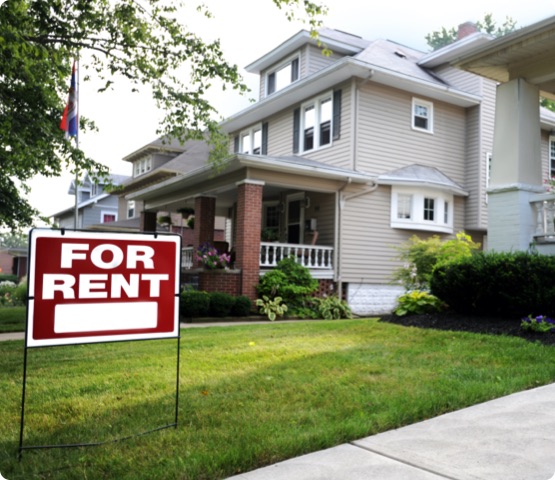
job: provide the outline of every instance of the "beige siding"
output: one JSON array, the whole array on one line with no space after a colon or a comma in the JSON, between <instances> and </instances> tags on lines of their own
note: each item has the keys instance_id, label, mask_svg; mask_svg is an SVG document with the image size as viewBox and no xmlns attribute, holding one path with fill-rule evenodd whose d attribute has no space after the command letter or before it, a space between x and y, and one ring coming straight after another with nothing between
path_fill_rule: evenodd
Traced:
<instances>
[{"instance_id":1,"label":"beige siding","mask_svg":"<svg viewBox=\"0 0 555 480\"><path fill-rule=\"evenodd\" d=\"M310 45L306 49L306 61L302 63L304 64L305 70L303 70L304 75L310 75L323 69L332 64L336 62L344 56L333 52L330 56L323 55L323 49Z\"/></svg>"},{"instance_id":2,"label":"beige siding","mask_svg":"<svg viewBox=\"0 0 555 480\"><path fill-rule=\"evenodd\" d=\"M372 174L379 174L412 164L436 167L456 182L464 185L464 174L466 125L466 113L464 108L430 100L434 106L434 134L413 130L411 121L412 95L403 91L372 83L368 83L360 89L357 122L357 168Z\"/></svg>"},{"instance_id":3,"label":"beige siding","mask_svg":"<svg viewBox=\"0 0 555 480\"><path fill-rule=\"evenodd\" d=\"M317 226L316 230L318 233L317 245L330 246L334 246L335 216L335 194L326 194L315 192L307 192L306 196L310 199L310 207L305 210L305 220L312 218L317 219Z\"/></svg>"},{"instance_id":4,"label":"beige siding","mask_svg":"<svg viewBox=\"0 0 555 480\"><path fill-rule=\"evenodd\" d=\"M445 66L437 69L435 71L442 79L450 85L460 90L476 95L482 95L482 86L481 77L449 66Z\"/></svg>"},{"instance_id":5,"label":"beige siding","mask_svg":"<svg viewBox=\"0 0 555 480\"><path fill-rule=\"evenodd\" d=\"M467 136L466 173L464 187L469 193L466 203L466 228L479 228L481 217L481 206L485 201L485 187L484 183L485 179L485 159L482 153L481 142L481 113L480 106L469 108L467 115Z\"/></svg>"}]
</instances>

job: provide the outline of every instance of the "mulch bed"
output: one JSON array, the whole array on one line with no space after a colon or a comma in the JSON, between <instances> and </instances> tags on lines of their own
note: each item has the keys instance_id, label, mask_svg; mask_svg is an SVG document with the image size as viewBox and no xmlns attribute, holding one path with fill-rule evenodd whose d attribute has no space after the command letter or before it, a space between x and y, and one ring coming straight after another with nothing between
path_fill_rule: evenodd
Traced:
<instances>
[{"instance_id":1,"label":"mulch bed","mask_svg":"<svg viewBox=\"0 0 555 480\"><path fill-rule=\"evenodd\" d=\"M412 327L456 331L461 331L497 335L506 335L519 337L534 342L539 342L546 345L555 345L555 332L540 333L523 330L520 326L520 319L508 319L492 317L480 317L449 312L440 312L442 313L415 315L409 315L400 317L395 315L386 315L381 317L381 321Z\"/></svg>"}]
</instances>

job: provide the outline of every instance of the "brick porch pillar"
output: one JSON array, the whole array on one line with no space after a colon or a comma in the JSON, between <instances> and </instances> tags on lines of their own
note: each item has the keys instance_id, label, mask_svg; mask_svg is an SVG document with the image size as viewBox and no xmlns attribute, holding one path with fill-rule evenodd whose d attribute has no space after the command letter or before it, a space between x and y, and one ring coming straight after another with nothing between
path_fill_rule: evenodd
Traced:
<instances>
[{"instance_id":1,"label":"brick porch pillar","mask_svg":"<svg viewBox=\"0 0 555 480\"><path fill-rule=\"evenodd\" d=\"M259 282L260 264L260 239L262 220L262 195L264 182L245 180L238 183L237 214L236 255L236 268L241 269L242 275L241 294L247 296L254 302L257 297L256 286Z\"/></svg>"},{"instance_id":2,"label":"brick porch pillar","mask_svg":"<svg viewBox=\"0 0 555 480\"><path fill-rule=\"evenodd\" d=\"M215 207L216 201L215 197L203 196L199 196L195 198L195 220L194 229L193 246L196 252L200 246L205 243L213 243L214 237L215 213Z\"/></svg>"}]
</instances>

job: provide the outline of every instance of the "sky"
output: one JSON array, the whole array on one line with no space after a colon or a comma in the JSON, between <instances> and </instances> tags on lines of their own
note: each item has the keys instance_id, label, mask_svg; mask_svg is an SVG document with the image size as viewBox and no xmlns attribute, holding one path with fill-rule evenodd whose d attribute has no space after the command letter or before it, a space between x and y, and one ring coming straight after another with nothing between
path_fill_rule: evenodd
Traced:
<instances>
[{"instance_id":1,"label":"sky","mask_svg":"<svg viewBox=\"0 0 555 480\"><path fill-rule=\"evenodd\" d=\"M502 24L508 16L517 22L516 27L520 28L555 15L555 0L467 0L447 3L434 0L365 1L361 0L320 0L330 9L324 19L324 26L358 35L368 40L383 38L423 51L429 51L424 36L443 27L451 28L467 21L477 22L490 12L497 23ZM224 118L249 106L253 98L257 100L258 76L245 72L245 67L307 26L298 21L290 22L271 0L204 0L215 17L202 23L198 18L184 14L182 23L206 39L220 38L223 51L228 61L238 65L246 83L253 91L245 97L232 92L214 92L210 97L213 104ZM109 167L113 173L131 175L131 165L122 158L156 139L156 132L161 113L156 109L148 91L133 94L125 84L117 81L112 92L97 93L94 83L80 82L79 113L95 121L100 132L79 133L79 145L87 155ZM73 205L74 196L67 194L72 176L68 173L56 178L37 177L30 182L31 192L28 197L32 205L44 215L49 216Z\"/></svg>"}]
</instances>

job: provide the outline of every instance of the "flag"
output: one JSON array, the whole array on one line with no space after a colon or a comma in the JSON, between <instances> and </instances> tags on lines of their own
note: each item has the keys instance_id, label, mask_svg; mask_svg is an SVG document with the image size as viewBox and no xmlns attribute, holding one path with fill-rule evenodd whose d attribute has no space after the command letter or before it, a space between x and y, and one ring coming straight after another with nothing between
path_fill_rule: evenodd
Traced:
<instances>
[{"instance_id":1,"label":"flag","mask_svg":"<svg viewBox=\"0 0 555 480\"><path fill-rule=\"evenodd\" d=\"M78 134L78 100L76 84L76 62L74 59L72 70L71 83L69 91L68 100L67 104L64 110L60 125L61 129L66 132L66 137L76 137Z\"/></svg>"}]
</instances>

